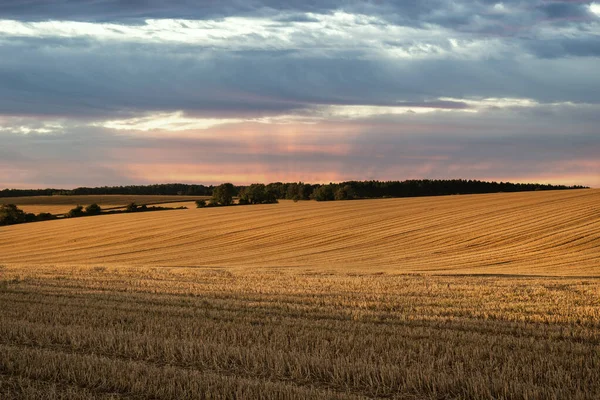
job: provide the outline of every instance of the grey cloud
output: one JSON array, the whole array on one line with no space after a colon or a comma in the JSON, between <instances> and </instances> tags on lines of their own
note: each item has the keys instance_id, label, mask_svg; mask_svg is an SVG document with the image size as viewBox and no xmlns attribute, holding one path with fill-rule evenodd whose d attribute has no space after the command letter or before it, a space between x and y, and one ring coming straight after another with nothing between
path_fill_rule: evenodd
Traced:
<instances>
[{"instance_id":1,"label":"grey cloud","mask_svg":"<svg viewBox=\"0 0 600 400\"><path fill-rule=\"evenodd\" d=\"M527 47L532 53L541 58L557 58L569 56L584 57L600 57L600 36L589 36L591 37L577 38L560 38L549 40L536 40L528 41Z\"/></svg>"},{"instance_id":2,"label":"grey cloud","mask_svg":"<svg viewBox=\"0 0 600 400\"><path fill-rule=\"evenodd\" d=\"M273 18L275 21L283 23L296 22L319 22L319 19L310 16L306 14L290 14L281 16Z\"/></svg>"},{"instance_id":3,"label":"grey cloud","mask_svg":"<svg viewBox=\"0 0 600 400\"><path fill-rule=\"evenodd\" d=\"M254 15L285 11L294 12L326 12L357 2L329 0L297 0L284 2L276 0L247 1L243 0L226 0L222 1L160 0L139 1L121 0L82 0L78 1L60 0L50 2L43 0L4 0L0 5L0 17L34 21L51 19L66 20L95 21L118 21L134 23L150 18L160 19L165 18L202 19L224 17L234 15Z\"/></svg>"},{"instance_id":4,"label":"grey cloud","mask_svg":"<svg viewBox=\"0 0 600 400\"><path fill-rule=\"evenodd\" d=\"M361 104L380 105L417 104L434 101L440 97L464 98L473 97L509 97L532 98L542 102L568 101L594 103L600 103L600 82L596 73L596 61L592 58L579 60L575 63L567 59L491 59L475 61L455 59L397 60L350 57L335 53L322 57L277 51L239 54L213 50L202 50L187 46L95 44L84 52L78 48L46 46L41 42L34 41L25 46L19 43L0 45L0 114L44 114L84 119L124 117L147 111L184 110L194 114L214 117L275 115L320 104L354 105ZM457 108L465 105L429 103L437 107Z\"/></svg>"},{"instance_id":5,"label":"grey cloud","mask_svg":"<svg viewBox=\"0 0 600 400\"><path fill-rule=\"evenodd\" d=\"M458 109L467 109L471 107L467 103L459 101L424 101L422 102L398 102L396 105L398 106L420 108L421 107L431 108L448 109L460 110Z\"/></svg>"},{"instance_id":6,"label":"grey cloud","mask_svg":"<svg viewBox=\"0 0 600 400\"><path fill-rule=\"evenodd\" d=\"M134 50L130 47L105 47L93 52L81 52L67 48L49 50L44 47L35 52L9 46L0 48L0 114L34 114L65 115L82 118L91 118L99 116L119 117L132 112L181 109L202 110L213 115L231 112L259 114L263 112L276 113L299 107L294 99L275 98L261 93L259 84L252 83L252 72L246 74L242 60L226 55L227 61L215 58L198 59L198 53L188 51L184 58L172 53L168 47L157 46L151 49ZM250 67L259 78L268 71L260 72L256 67ZM238 79L242 87L238 89Z\"/></svg>"},{"instance_id":7,"label":"grey cloud","mask_svg":"<svg viewBox=\"0 0 600 400\"><path fill-rule=\"evenodd\" d=\"M362 21L366 24L388 24L421 28L439 25L458 34L472 34L473 38L490 37L537 40L536 28L541 23L551 23L559 26L580 24L598 19L588 11L588 2L534 2L511 0L501 2L509 11L505 12L493 8L499 3L495 0L460 1L440 0L414 1L304 0L285 1L275 0L257 0L249 1L235 0L194 2L189 0L168 1L164 0L140 1L110 0L55 1L50 3L39 0L24 1L7 0L0 3L0 17L27 21L62 20L75 20L99 22L116 22L126 24L144 24L145 19L179 18L188 19L218 19L231 16L255 16L272 18L274 26L300 22L314 22L319 19L306 13L325 14L340 11L378 17L379 20ZM561 56L565 52L555 46L544 46L543 42L537 46L541 55L548 58ZM44 39L49 46L54 40L55 45L84 46L85 42L80 39L66 40ZM596 35L581 31L575 40L597 40ZM574 55L591 55L596 53L586 52L575 44ZM387 41L390 46L400 39L394 38Z\"/></svg>"},{"instance_id":8,"label":"grey cloud","mask_svg":"<svg viewBox=\"0 0 600 400\"><path fill-rule=\"evenodd\" d=\"M393 124L385 126L375 120L367 121L360 131L342 135L328 135L326 126L321 127L322 135L295 138L293 144L308 145L310 150L285 150L290 144L289 139L272 133L265 133L257 137L232 139L219 137L217 127L212 138L187 138L133 137L98 128L68 128L60 135L19 135L0 133L3 144L3 151L28 156L8 158L0 157L0 166L20 170L26 177L22 185L57 186L89 186L146 183L154 182L150 177L130 175L129 165L176 169L180 166L200 164L213 165L223 172L238 176L241 169L259 168L267 172L267 180L284 180L291 174L298 174L314 180L351 179L463 178L516 180L524 176L559 176L567 173L583 177L584 182L571 182L575 184L600 184L600 177L593 166L600 151L600 138L595 132L567 134L563 130L570 125L561 121L563 116L550 117L547 125L531 121L528 127L512 123L505 118L497 120L480 117L471 123L478 128L478 135L465 133L465 122L448 119L442 115L439 122L458 132L439 131L438 125L430 123L418 131L410 132L415 124L431 121L422 116L415 116L414 122L397 118ZM328 146L348 148L347 152L338 153L325 150ZM0 187L6 184L7 176L0 178Z\"/></svg>"},{"instance_id":9,"label":"grey cloud","mask_svg":"<svg viewBox=\"0 0 600 400\"><path fill-rule=\"evenodd\" d=\"M565 1L561 1L557 2L548 2L538 5L538 9L545 13L546 16L550 18L554 18L558 19L563 18L581 18L590 17L589 13L585 4L576 3Z\"/></svg>"},{"instance_id":10,"label":"grey cloud","mask_svg":"<svg viewBox=\"0 0 600 400\"><path fill-rule=\"evenodd\" d=\"M78 1L58 0L50 2L42 0L5 0L0 3L0 18L30 21L40 21L53 19L104 22L118 22L137 25L147 19L177 18L186 19L212 19L233 16L273 16L281 22L308 22L313 18L301 14L308 13L326 14L339 11L378 16L390 22L408 26L422 26L426 24L438 24L452 29L484 32L503 31L507 32L516 25L526 28L535 23L539 15L551 18L591 18L584 4L573 4L569 2L537 3L509 0L501 2L511 8L511 12L506 14L495 12L493 8L497 1L493 0L468 1L432 0L423 1L297 0L286 1L276 0L227 0L217 1L165 0L134 1L120 0L82 0ZM503 21L505 26L496 24L499 20Z\"/></svg>"},{"instance_id":11,"label":"grey cloud","mask_svg":"<svg viewBox=\"0 0 600 400\"><path fill-rule=\"evenodd\" d=\"M600 150L600 138L595 134L567 135L549 135L537 132L530 133L523 130L516 134L511 127L504 127L508 132L513 131L511 135L482 133L475 137L431 131L420 135L393 135L389 132L385 133L366 133L356 138L352 154L355 164L344 166L361 178L360 170L372 170L372 178L379 179L384 175L389 179L424 178L449 178L466 177L473 179L518 180L522 177L531 177L536 176L543 181L544 177L551 177L575 175L585 177L583 181L574 181L569 183L574 184L600 185L600 174L595 166L585 164L597 162L597 155Z\"/></svg>"},{"instance_id":12,"label":"grey cloud","mask_svg":"<svg viewBox=\"0 0 600 400\"><path fill-rule=\"evenodd\" d=\"M9 150L4 149L0 149L0 160L1 160L8 163L23 162L31 161L31 159L24 154L17 152L13 149Z\"/></svg>"}]
</instances>

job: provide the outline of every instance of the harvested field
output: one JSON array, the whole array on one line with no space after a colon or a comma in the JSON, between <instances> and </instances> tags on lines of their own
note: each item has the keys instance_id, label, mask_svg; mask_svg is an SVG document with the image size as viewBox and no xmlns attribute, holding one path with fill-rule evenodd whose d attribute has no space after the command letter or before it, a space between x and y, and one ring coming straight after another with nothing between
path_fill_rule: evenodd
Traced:
<instances>
[{"instance_id":1,"label":"harvested field","mask_svg":"<svg viewBox=\"0 0 600 400\"><path fill-rule=\"evenodd\" d=\"M0 227L0 264L45 265L90 265L222 267L290 267L329 271L451 274L506 274L584 276L600 276L600 190L561 191L353 201L321 203L284 201L279 204L182 210L153 213L101 216Z\"/></svg>"},{"instance_id":2,"label":"harvested field","mask_svg":"<svg viewBox=\"0 0 600 400\"><path fill-rule=\"evenodd\" d=\"M159 205L162 207L174 208L181 207L186 207L190 209L195 208L197 208L195 201L177 201L179 202L174 202L160 203ZM206 198L207 201L210 198Z\"/></svg>"},{"instance_id":3,"label":"harvested field","mask_svg":"<svg viewBox=\"0 0 600 400\"><path fill-rule=\"evenodd\" d=\"M325 203L307 202L110 215L0 227L0 398L5 399L204 399L258 398L273 399L600 399L600 190L353 201Z\"/></svg>"},{"instance_id":4,"label":"harvested field","mask_svg":"<svg viewBox=\"0 0 600 400\"><path fill-rule=\"evenodd\" d=\"M0 198L0 204L15 204L25 212L37 214L43 212L55 214L62 214L79 205L85 206L93 203L97 203L104 208L123 208L128 204L134 202L138 204L157 205L155 204L169 203L168 207L177 207L192 203L198 199L208 199L211 197L201 196L168 196L146 195L94 195L86 196L82 195L72 196L62 196L42 196L20 197L12 197Z\"/></svg>"},{"instance_id":5,"label":"harvested field","mask_svg":"<svg viewBox=\"0 0 600 400\"><path fill-rule=\"evenodd\" d=\"M600 395L600 279L360 275L306 273L293 268L256 271L231 271L226 269L103 267L82 268L46 267L34 268L6 267L0 289L0 398L43 398L45 393L54 393L56 398L141 398L164 399L209 398L309 398L490 399L598 399Z\"/></svg>"}]
</instances>

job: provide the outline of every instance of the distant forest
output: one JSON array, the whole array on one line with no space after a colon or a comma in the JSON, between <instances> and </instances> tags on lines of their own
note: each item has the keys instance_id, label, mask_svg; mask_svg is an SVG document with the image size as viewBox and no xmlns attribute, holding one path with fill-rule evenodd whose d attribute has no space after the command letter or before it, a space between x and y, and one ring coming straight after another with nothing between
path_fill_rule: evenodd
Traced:
<instances>
[{"instance_id":1,"label":"distant forest","mask_svg":"<svg viewBox=\"0 0 600 400\"><path fill-rule=\"evenodd\" d=\"M451 180L426 180L386 181L350 181L338 183L320 184L309 184L300 182L288 183L276 182L263 186L269 197L273 197L277 199L306 200L313 199L319 201L378 198L411 197L465 194L472 194L550 190L582 189L587 187L577 185L573 186L521 183L499 182L488 182L476 180L455 179ZM196 196L212 196L214 191L218 186L195 185L174 183L169 184L139 185L89 188L83 187L69 190L61 189L8 189L0 190L0 197L8 197L66 195L181 195ZM244 186L233 186L234 196L242 196L258 184Z\"/></svg>"}]
</instances>

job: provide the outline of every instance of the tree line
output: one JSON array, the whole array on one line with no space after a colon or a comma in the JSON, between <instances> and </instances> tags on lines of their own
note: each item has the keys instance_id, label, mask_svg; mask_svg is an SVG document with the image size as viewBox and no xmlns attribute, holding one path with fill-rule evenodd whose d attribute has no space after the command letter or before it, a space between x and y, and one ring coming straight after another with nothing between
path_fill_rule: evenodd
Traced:
<instances>
[{"instance_id":1,"label":"tree line","mask_svg":"<svg viewBox=\"0 0 600 400\"><path fill-rule=\"evenodd\" d=\"M501 182L491 182L458 179L452 180L360 181L349 181L340 183L318 184L308 184L300 182L285 183L279 182L264 184L257 183L246 186L236 186L231 183L226 183L216 186L172 184L141 186L130 186L91 188L80 188L58 193L63 195L76 194L147 194L166 195L195 193L204 196L212 196L209 202L202 200L195 201L198 207L230 206L236 204L234 198L238 198L238 205L277 203L279 199L328 201L376 198L432 196L447 195L552 190L582 189L586 186L574 186ZM46 213L34 214L25 212L13 204L0 205L0 225L6 225L55 219L57 215ZM78 205L63 216L68 218L104 214L168 210L175 208L139 206L131 202L124 210L116 210L106 211L96 204L92 204L84 208ZM28 196L57 194L54 189L31 190L5 189L0 192L0 197Z\"/></svg>"},{"instance_id":2,"label":"tree line","mask_svg":"<svg viewBox=\"0 0 600 400\"><path fill-rule=\"evenodd\" d=\"M584 186L573 186L540 184L500 182L490 182L475 180L454 179L456 180L417 180L395 181L351 181L339 183L331 183L314 187L308 198L320 201L380 198L412 197L469 194L476 194L506 192L517 192L551 190L584 189ZM293 186L290 194L290 186L281 185L281 190L286 192L286 198L293 198L295 190ZM307 198L304 192L303 196L297 195L299 197Z\"/></svg>"},{"instance_id":3,"label":"tree line","mask_svg":"<svg viewBox=\"0 0 600 400\"><path fill-rule=\"evenodd\" d=\"M476 194L506 192L515 192L553 190L582 189L588 187L582 186L575 186L540 184L500 182L490 182L475 180L465 180L461 179L449 180L426 180L386 181L349 181L338 183L321 184L291 183L276 182L264 185L264 190L277 199L327 201L378 198L413 197L465 194ZM240 193L244 193L255 184L248 187L241 187Z\"/></svg>"},{"instance_id":4,"label":"tree line","mask_svg":"<svg viewBox=\"0 0 600 400\"><path fill-rule=\"evenodd\" d=\"M386 181L348 181L339 183L315 184L296 182L287 183L277 182L267 184L235 185L228 183L216 186L192 185L176 183L170 184L142 185L88 188L82 187L70 190L58 189L8 189L0 190L0 197L11 197L53 195L178 195L203 196L215 196L220 199L212 204L223 205L223 193L240 198L242 204L255 204L267 202L277 199L304 200L314 199L318 201L394 197L408 197L507 192L516 192L540 190L559 190L588 188L580 185L571 186L528 183L493 182L459 179L445 180L424 180Z\"/></svg>"},{"instance_id":5,"label":"tree line","mask_svg":"<svg viewBox=\"0 0 600 400\"><path fill-rule=\"evenodd\" d=\"M57 215L48 213L40 213L36 215L33 213L27 213L20 209L15 204L6 204L0 205L0 226L42 221L53 220L60 218L75 218L79 217L111 214L141 212L170 210L183 209L187 209L187 207L168 207L139 205L132 203L128 204L123 210L103 210L98 204L94 203L85 207L78 205L70 210L66 213Z\"/></svg>"},{"instance_id":6,"label":"tree line","mask_svg":"<svg viewBox=\"0 0 600 400\"><path fill-rule=\"evenodd\" d=\"M237 205L268 204L279 203L274 191L265 184L252 184L249 186L236 188L232 183L225 183L214 188L213 194L211 198L208 202L203 199L195 201L198 208L221 206L231 206L236 204L234 198L236 195L238 198Z\"/></svg>"},{"instance_id":7,"label":"tree line","mask_svg":"<svg viewBox=\"0 0 600 400\"><path fill-rule=\"evenodd\" d=\"M30 213L26 213L13 204L4 204L0 206L0 226L17 224L31 222L50 220L58 218L54 215L49 213L41 213L37 215Z\"/></svg>"},{"instance_id":8,"label":"tree line","mask_svg":"<svg viewBox=\"0 0 600 400\"><path fill-rule=\"evenodd\" d=\"M85 187L81 187L73 189L57 189L53 188L43 189L8 189L0 190L0 197L17 197L40 196L65 195L171 195L208 196L212 195L214 186L196 185L176 183L170 183L168 184L138 185L120 186Z\"/></svg>"}]
</instances>

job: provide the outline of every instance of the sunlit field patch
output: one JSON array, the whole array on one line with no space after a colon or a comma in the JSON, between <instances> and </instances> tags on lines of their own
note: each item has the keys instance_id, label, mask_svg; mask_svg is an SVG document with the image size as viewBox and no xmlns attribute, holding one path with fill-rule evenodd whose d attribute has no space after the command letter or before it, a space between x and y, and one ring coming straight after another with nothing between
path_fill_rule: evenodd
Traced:
<instances>
[{"instance_id":1,"label":"sunlit field patch","mask_svg":"<svg viewBox=\"0 0 600 400\"><path fill-rule=\"evenodd\" d=\"M141 397L148 398L203 398L207 392L214 398L465 398L569 398L592 399L600 397L600 282L596 279L396 275L324 274L286 269L251 272L193 268L137 268L96 266L89 268L42 267L34 268L5 267L0 293L0 392L5 398L38 397L49 391L67 398Z\"/></svg>"},{"instance_id":2,"label":"sunlit field patch","mask_svg":"<svg viewBox=\"0 0 600 400\"><path fill-rule=\"evenodd\" d=\"M260 267L305 268L320 271L450 274L503 274L577 276L600 276L600 190L573 190L561 191L345 201L320 203L312 201L282 201L278 204L180 210L141 214L113 215L45 222L0 228L0 263L31 266L43 264L83 266L106 265L217 267L255 268Z\"/></svg>"}]
</instances>

